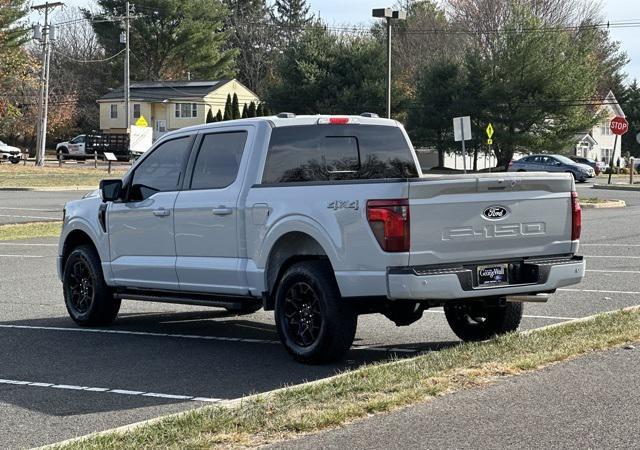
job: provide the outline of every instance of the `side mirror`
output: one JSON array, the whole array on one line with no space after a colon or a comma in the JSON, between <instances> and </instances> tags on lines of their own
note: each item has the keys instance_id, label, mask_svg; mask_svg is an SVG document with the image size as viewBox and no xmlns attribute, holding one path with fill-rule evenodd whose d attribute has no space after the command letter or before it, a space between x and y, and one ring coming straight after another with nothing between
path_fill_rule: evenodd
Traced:
<instances>
[{"instance_id":1,"label":"side mirror","mask_svg":"<svg viewBox=\"0 0 640 450\"><path fill-rule=\"evenodd\" d=\"M122 180L118 179L108 179L104 180L100 180L100 186L99 184L101 195L103 202L115 201L120 199L122 194L123 186Z\"/></svg>"}]
</instances>

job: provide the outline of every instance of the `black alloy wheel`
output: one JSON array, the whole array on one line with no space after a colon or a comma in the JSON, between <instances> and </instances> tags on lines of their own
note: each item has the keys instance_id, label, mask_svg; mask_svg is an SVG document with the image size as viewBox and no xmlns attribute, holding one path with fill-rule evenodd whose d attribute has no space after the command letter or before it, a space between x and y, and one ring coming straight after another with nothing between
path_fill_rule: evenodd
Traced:
<instances>
[{"instance_id":1,"label":"black alloy wheel","mask_svg":"<svg viewBox=\"0 0 640 450\"><path fill-rule=\"evenodd\" d=\"M89 310L93 301L95 290L95 280L88 265L87 261L82 258L78 258L69 269L70 269L67 286L69 302L70 306L74 309L77 314L86 314Z\"/></svg>"},{"instance_id":2,"label":"black alloy wheel","mask_svg":"<svg viewBox=\"0 0 640 450\"><path fill-rule=\"evenodd\" d=\"M112 289L105 283L99 255L92 245L81 245L70 252L65 262L63 276L63 288L65 304L70 317L78 324L84 326L92 326L107 325L113 322L117 316L121 304L120 300L114 298Z\"/></svg>"},{"instance_id":3,"label":"black alloy wheel","mask_svg":"<svg viewBox=\"0 0 640 450\"><path fill-rule=\"evenodd\" d=\"M298 361L311 364L331 362L343 359L354 340L357 324L357 314L348 301L341 297L331 265L325 260L310 260L296 263L286 269L276 288L275 297L275 311L276 327L281 341L289 353Z\"/></svg>"},{"instance_id":4,"label":"black alloy wheel","mask_svg":"<svg viewBox=\"0 0 640 450\"><path fill-rule=\"evenodd\" d=\"M318 297L311 286L305 282L299 282L292 285L285 294L284 314L286 319L285 326L289 334L295 343L301 347L308 347L314 344L317 340L319 336L322 324L322 316L320 303Z\"/></svg>"}]
</instances>

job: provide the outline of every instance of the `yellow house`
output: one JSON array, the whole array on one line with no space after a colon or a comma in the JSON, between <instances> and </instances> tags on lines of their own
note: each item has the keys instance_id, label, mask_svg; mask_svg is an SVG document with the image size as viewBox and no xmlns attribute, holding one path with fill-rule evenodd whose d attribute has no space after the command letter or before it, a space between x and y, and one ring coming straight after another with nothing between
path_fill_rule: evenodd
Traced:
<instances>
[{"instance_id":1,"label":"yellow house","mask_svg":"<svg viewBox=\"0 0 640 450\"><path fill-rule=\"evenodd\" d=\"M207 81L171 81L137 82L132 83L130 89L130 123L134 124L140 117L144 117L150 126L154 128L154 140L166 132L193 125L205 124L209 109L215 117L218 110L224 113L227 96L237 94L241 113L246 102L247 106L253 101L257 105L260 101L257 95L235 79ZM100 107L100 127L103 133L125 133L124 91L121 87L108 93L98 100Z\"/></svg>"}]
</instances>

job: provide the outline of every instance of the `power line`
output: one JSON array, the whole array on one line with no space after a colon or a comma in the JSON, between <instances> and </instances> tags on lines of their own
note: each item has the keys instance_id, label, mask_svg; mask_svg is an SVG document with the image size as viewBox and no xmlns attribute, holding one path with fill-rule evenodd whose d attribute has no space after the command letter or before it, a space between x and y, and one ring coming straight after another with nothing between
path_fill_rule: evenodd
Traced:
<instances>
[{"instance_id":1,"label":"power line","mask_svg":"<svg viewBox=\"0 0 640 450\"><path fill-rule=\"evenodd\" d=\"M124 49L112 56L102 59L86 60L76 59L54 49L51 49L54 53L67 59L73 62L80 63L96 63L107 62L114 59L124 53L126 49Z\"/></svg>"}]
</instances>

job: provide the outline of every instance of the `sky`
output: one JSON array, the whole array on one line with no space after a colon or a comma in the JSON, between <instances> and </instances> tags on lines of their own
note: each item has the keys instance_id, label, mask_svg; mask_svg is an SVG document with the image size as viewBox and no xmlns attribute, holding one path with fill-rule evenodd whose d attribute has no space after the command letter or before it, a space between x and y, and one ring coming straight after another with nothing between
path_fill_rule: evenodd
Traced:
<instances>
[{"instance_id":1,"label":"sky","mask_svg":"<svg viewBox=\"0 0 640 450\"><path fill-rule=\"evenodd\" d=\"M359 25L371 23L371 9L378 7L386 7L394 4L396 0L307 0L314 14L319 15L323 20L332 25ZM640 28L613 28L611 32L613 39L621 42L623 50L627 53L630 62L626 68L629 81L640 78ZM601 0L605 19L611 22L636 20L640 22L640 0ZM74 7L80 6L87 7L95 3L91 0L63 0L66 5ZM38 15L34 14L30 17L34 21L38 21Z\"/></svg>"}]
</instances>

